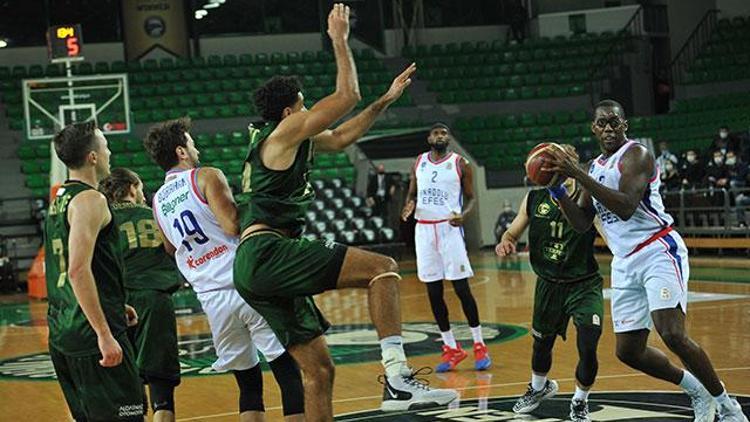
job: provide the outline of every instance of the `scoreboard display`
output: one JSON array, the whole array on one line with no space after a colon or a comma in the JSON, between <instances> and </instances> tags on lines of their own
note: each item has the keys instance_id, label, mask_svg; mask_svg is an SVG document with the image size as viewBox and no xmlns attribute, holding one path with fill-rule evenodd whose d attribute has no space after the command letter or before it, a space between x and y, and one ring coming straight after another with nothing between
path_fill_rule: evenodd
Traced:
<instances>
[{"instance_id":1,"label":"scoreboard display","mask_svg":"<svg viewBox=\"0 0 750 422\"><path fill-rule=\"evenodd\" d=\"M50 27L47 32L48 51L50 59L76 58L82 55L82 45L83 43L81 25L76 23L75 25L61 25Z\"/></svg>"}]
</instances>

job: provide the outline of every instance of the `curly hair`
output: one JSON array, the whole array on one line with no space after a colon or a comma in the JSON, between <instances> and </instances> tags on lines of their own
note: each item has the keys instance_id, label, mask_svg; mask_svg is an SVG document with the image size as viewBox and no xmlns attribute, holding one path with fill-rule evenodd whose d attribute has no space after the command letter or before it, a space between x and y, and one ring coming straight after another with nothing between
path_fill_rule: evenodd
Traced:
<instances>
[{"instance_id":1,"label":"curly hair","mask_svg":"<svg viewBox=\"0 0 750 422\"><path fill-rule=\"evenodd\" d=\"M62 162L70 169L77 169L83 166L86 160L86 156L95 148L95 131L97 127L94 121L71 123L56 134L53 139L55 151Z\"/></svg>"},{"instance_id":2,"label":"curly hair","mask_svg":"<svg viewBox=\"0 0 750 422\"><path fill-rule=\"evenodd\" d=\"M189 132L192 123L189 117L166 121L155 125L150 128L143 142L145 148L152 160L164 170L168 170L178 164L179 161L175 149L180 146L186 147L187 141L185 133Z\"/></svg>"},{"instance_id":3,"label":"curly hair","mask_svg":"<svg viewBox=\"0 0 750 422\"><path fill-rule=\"evenodd\" d=\"M99 191L103 193L109 201L113 203L124 202L124 199L129 193L130 186L137 185L140 181L138 174L131 170L126 168L116 168L111 170L110 175L99 182Z\"/></svg>"},{"instance_id":4,"label":"curly hair","mask_svg":"<svg viewBox=\"0 0 750 422\"><path fill-rule=\"evenodd\" d=\"M298 94L302 88L301 81L295 76L275 76L267 81L254 92L254 103L258 111L264 120L268 122L279 122L282 118L282 114L284 109L293 105L298 101Z\"/></svg>"}]
</instances>

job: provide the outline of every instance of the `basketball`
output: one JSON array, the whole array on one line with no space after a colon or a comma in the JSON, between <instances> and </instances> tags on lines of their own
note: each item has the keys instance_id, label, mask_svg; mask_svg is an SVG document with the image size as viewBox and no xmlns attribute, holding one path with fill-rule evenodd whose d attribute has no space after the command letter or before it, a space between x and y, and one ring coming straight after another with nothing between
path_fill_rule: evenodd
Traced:
<instances>
[{"instance_id":1,"label":"basketball","mask_svg":"<svg viewBox=\"0 0 750 422\"><path fill-rule=\"evenodd\" d=\"M561 148L556 143L541 143L531 150L527 158L525 165L527 176L531 181L538 185L547 187L556 184L559 178L559 174L543 170L544 168L551 158L548 149L551 148Z\"/></svg>"}]
</instances>

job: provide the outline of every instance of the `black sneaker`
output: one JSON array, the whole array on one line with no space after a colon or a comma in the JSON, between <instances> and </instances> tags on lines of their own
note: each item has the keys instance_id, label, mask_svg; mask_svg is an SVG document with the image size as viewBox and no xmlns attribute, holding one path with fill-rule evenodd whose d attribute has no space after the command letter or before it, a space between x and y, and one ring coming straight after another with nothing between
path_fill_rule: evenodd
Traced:
<instances>
[{"instance_id":1,"label":"black sneaker","mask_svg":"<svg viewBox=\"0 0 750 422\"><path fill-rule=\"evenodd\" d=\"M588 405L587 400L573 399L570 405L570 413L569 418L571 422L590 422Z\"/></svg>"},{"instance_id":2,"label":"black sneaker","mask_svg":"<svg viewBox=\"0 0 750 422\"><path fill-rule=\"evenodd\" d=\"M529 413L537 408L544 399L551 398L558 392L559 388L558 383L554 380L547 380L544 387L540 390L534 390L531 385L531 383L528 384L528 388L525 394L519 398L512 408L515 413Z\"/></svg>"},{"instance_id":3,"label":"black sneaker","mask_svg":"<svg viewBox=\"0 0 750 422\"><path fill-rule=\"evenodd\" d=\"M381 405L381 410L385 412L409 410L413 406L439 406L448 404L454 401L458 397L458 393L454 390L450 389L432 389L425 380L417 379L416 376L426 374L432 371L430 368L423 368L418 371L405 373L397 376L391 377L382 376L380 383L384 384L383 401Z\"/></svg>"}]
</instances>

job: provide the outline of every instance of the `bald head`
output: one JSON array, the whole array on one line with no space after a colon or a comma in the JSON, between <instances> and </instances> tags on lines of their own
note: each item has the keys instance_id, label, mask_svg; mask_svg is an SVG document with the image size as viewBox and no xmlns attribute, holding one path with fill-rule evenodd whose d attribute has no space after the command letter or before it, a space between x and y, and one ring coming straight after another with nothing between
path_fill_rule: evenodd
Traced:
<instances>
[{"instance_id":1,"label":"bald head","mask_svg":"<svg viewBox=\"0 0 750 422\"><path fill-rule=\"evenodd\" d=\"M625 120L626 117L623 106L618 102L614 100L609 99L605 99L596 104L594 111L595 117L600 109L608 114L615 114L621 119Z\"/></svg>"}]
</instances>

